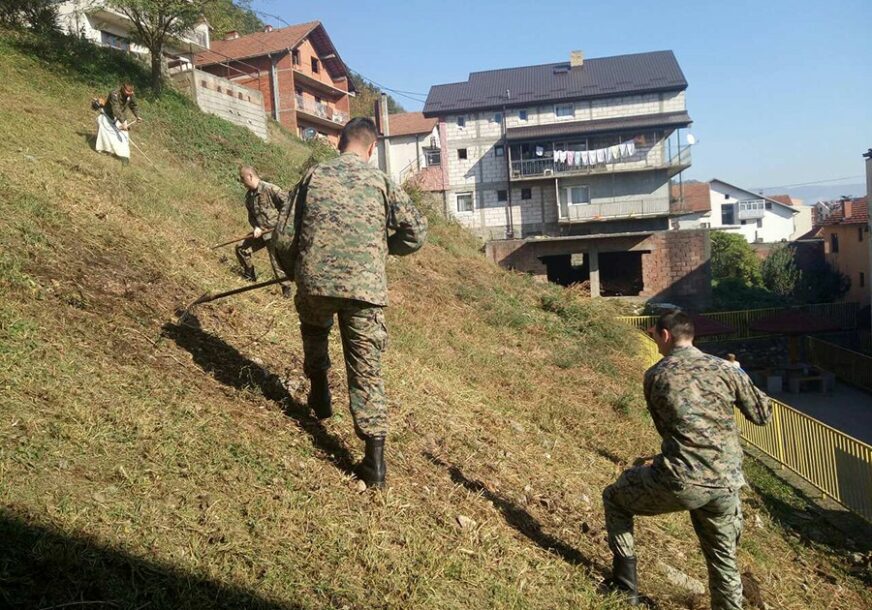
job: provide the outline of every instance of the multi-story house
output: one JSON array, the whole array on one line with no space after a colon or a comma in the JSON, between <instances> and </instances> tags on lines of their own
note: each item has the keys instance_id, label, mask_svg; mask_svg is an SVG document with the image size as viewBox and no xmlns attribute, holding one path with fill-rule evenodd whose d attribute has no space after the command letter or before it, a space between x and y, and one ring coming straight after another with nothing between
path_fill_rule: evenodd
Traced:
<instances>
[{"instance_id":1,"label":"multi-story house","mask_svg":"<svg viewBox=\"0 0 872 610\"><path fill-rule=\"evenodd\" d=\"M195 61L198 68L262 92L265 111L278 122L304 139L310 139L319 135L327 137L335 146L342 128L349 119L350 105L349 94L355 92L348 71L322 24L316 21L277 29L268 26L261 32L243 36L231 31L223 40L213 41L209 50L197 55Z\"/></svg>"},{"instance_id":2,"label":"multi-story house","mask_svg":"<svg viewBox=\"0 0 872 610\"><path fill-rule=\"evenodd\" d=\"M670 216L681 212L681 202L671 203L671 182L691 164L690 150L681 137L681 129L692 124L685 105L687 82L671 50L585 60L581 52L573 52L568 62L471 73L467 81L431 87L423 115L439 119L445 211L489 242L486 250L496 262L563 284L589 281L592 295L634 295L703 307L710 297L709 237L706 230L670 231Z\"/></svg>"},{"instance_id":3,"label":"multi-story house","mask_svg":"<svg viewBox=\"0 0 872 610\"><path fill-rule=\"evenodd\" d=\"M379 135L379 143L370 162L389 175L399 185L411 179L428 191L442 191L441 153L439 144L438 121L434 118L426 118L421 112L413 112L388 114L386 97L382 95L381 99L375 103L375 120Z\"/></svg>"},{"instance_id":4,"label":"multi-story house","mask_svg":"<svg viewBox=\"0 0 872 610\"><path fill-rule=\"evenodd\" d=\"M833 202L819 202L815 207L815 226L817 230L817 236L823 239L825 256L830 265L848 277L851 283L849 291L843 298L849 302L858 302L865 306L870 304L870 273L872 269L870 262L870 220L867 196L862 198L846 198Z\"/></svg>"},{"instance_id":5,"label":"multi-story house","mask_svg":"<svg viewBox=\"0 0 872 610\"><path fill-rule=\"evenodd\" d=\"M148 48L131 41L131 33L136 29L132 21L123 13L102 0L67 0L57 3L58 25L62 31L85 38L95 44L142 55L148 55ZM165 54L174 64L191 64L194 55L210 47L210 34L208 22L203 18L185 35L169 40L165 48Z\"/></svg>"}]
</instances>

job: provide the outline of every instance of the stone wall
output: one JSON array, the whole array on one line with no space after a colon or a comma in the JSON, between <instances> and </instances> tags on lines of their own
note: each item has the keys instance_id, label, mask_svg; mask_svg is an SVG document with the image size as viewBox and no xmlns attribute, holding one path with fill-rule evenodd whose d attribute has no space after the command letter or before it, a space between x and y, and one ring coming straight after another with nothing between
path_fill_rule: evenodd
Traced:
<instances>
[{"instance_id":1,"label":"stone wall","mask_svg":"<svg viewBox=\"0 0 872 610\"><path fill-rule=\"evenodd\" d=\"M264 140L268 139L267 120L263 105L263 98L260 92L200 70L190 70L176 74L173 78L176 84L194 98L199 108L204 112L218 116L233 123L247 128Z\"/></svg>"}]
</instances>

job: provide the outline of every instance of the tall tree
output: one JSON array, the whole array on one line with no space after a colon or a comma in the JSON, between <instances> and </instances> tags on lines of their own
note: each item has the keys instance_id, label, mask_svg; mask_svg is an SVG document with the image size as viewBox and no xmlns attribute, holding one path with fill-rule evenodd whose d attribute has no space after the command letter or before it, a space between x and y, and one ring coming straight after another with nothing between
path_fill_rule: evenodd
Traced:
<instances>
[{"instance_id":1,"label":"tall tree","mask_svg":"<svg viewBox=\"0 0 872 610\"><path fill-rule=\"evenodd\" d=\"M163 83L163 53L168 39L185 36L202 19L205 8L214 0L108 0L109 4L129 18L135 26L132 39L146 47L151 54L151 73L152 87L156 94L160 94Z\"/></svg>"},{"instance_id":2,"label":"tall tree","mask_svg":"<svg viewBox=\"0 0 872 610\"><path fill-rule=\"evenodd\" d=\"M711 254L712 276L715 281L730 279L738 280L748 286L762 286L762 279L759 260L745 239L741 234L716 231L711 233Z\"/></svg>"},{"instance_id":3,"label":"tall tree","mask_svg":"<svg viewBox=\"0 0 872 610\"><path fill-rule=\"evenodd\" d=\"M772 249L762 264L762 276L765 286L774 293L782 297L792 297L796 290L801 279L802 275L796 264L793 249L785 244L779 244Z\"/></svg>"}]
</instances>

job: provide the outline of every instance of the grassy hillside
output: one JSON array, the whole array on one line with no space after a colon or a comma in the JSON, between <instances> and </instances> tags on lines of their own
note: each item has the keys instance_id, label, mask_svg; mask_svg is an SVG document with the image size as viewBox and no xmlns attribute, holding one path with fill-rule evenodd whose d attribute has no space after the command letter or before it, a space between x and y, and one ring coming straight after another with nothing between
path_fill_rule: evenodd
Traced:
<instances>
[{"instance_id":1,"label":"grassy hillside","mask_svg":"<svg viewBox=\"0 0 872 610\"><path fill-rule=\"evenodd\" d=\"M241 286L230 250L210 251L208 244L246 232L241 186L233 180L238 162L252 163L277 183L290 186L310 151L290 137L278 145L263 144L244 130L199 113L185 100L170 94L156 102L143 90L142 113L147 120L133 136L156 166L135 152L129 168L91 150L95 123L87 101L122 78L146 81L136 66L111 53L0 33L0 538L0 607L225 608L454 608L615 608L620 604L596 591L610 559L603 537L600 492L634 457L656 451L657 437L643 412L633 334L614 323L610 307L493 267L461 228L432 214L432 242L416 256L391 261L390 345L385 365L392 423L388 446L390 489L384 493L361 492L349 470L362 451L353 435L341 365L330 373L339 414L322 425L306 411L298 329L291 303L268 289L196 309L185 325L173 313L205 291ZM804 500L755 467L756 489L746 492L747 527L740 559L770 608L869 608L872 596L840 556L854 543L832 536ZM699 600L670 584L660 561L703 581L705 570L686 514L641 521L637 529L642 587L665 608L702 607ZM333 362L341 362L338 337L332 337ZM255 262L262 271L269 265L261 253Z\"/></svg>"}]
</instances>

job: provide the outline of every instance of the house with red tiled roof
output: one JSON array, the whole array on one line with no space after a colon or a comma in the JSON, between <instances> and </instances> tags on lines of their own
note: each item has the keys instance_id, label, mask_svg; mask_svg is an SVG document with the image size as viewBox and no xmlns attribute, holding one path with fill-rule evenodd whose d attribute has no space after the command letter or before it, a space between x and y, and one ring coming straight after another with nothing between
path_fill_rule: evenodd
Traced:
<instances>
[{"instance_id":1,"label":"house with red tiled roof","mask_svg":"<svg viewBox=\"0 0 872 610\"><path fill-rule=\"evenodd\" d=\"M400 184L412 178L421 189L429 191L443 191L444 187L442 178L441 155L439 141L438 118L425 118L422 112L413 112L388 114L386 100L383 96L375 105L375 119L379 134L379 143L371 162L392 177L394 181Z\"/></svg>"},{"instance_id":2,"label":"house with red tiled roof","mask_svg":"<svg viewBox=\"0 0 872 610\"><path fill-rule=\"evenodd\" d=\"M342 128L349 119L350 109L349 94L354 92L348 70L322 24L317 21L280 28L266 27L263 31L243 36L231 31L223 40L212 41L210 49L195 56L195 63L199 69L233 81L238 84L260 91L263 95L265 112L284 126L306 140L319 135L326 137L335 145Z\"/></svg>"},{"instance_id":3,"label":"house with red tiled roof","mask_svg":"<svg viewBox=\"0 0 872 610\"><path fill-rule=\"evenodd\" d=\"M819 202L815 207L815 226L818 236L824 240L824 250L827 261L836 269L850 278L851 286L843 300L850 302L858 302L865 306L870 304L870 288L868 284L872 270L870 263L870 233L868 196L860 198L847 198L833 202Z\"/></svg>"},{"instance_id":4,"label":"house with red tiled roof","mask_svg":"<svg viewBox=\"0 0 872 610\"><path fill-rule=\"evenodd\" d=\"M671 186L670 209L672 216L672 229L685 229L706 228L710 226L709 218L711 210L710 189L709 184L705 182L673 182Z\"/></svg>"}]
</instances>

